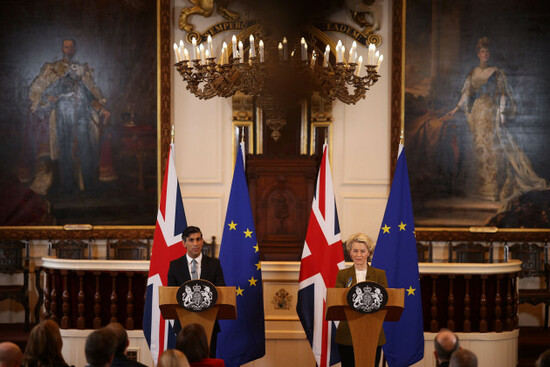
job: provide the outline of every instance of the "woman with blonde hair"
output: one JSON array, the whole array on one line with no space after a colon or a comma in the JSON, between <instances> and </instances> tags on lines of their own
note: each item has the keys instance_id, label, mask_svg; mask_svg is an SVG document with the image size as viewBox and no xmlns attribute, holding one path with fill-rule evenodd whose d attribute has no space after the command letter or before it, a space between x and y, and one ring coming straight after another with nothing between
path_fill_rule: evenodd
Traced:
<instances>
[{"instance_id":1,"label":"woman with blonde hair","mask_svg":"<svg viewBox=\"0 0 550 367\"><path fill-rule=\"evenodd\" d=\"M363 233L355 233L349 237L346 243L346 248L354 264L350 267L345 269L339 270L337 275L336 288L348 288L360 282L367 281L374 281L387 288L387 283L385 271L368 265L368 260L370 256L374 251L375 244L370 237ZM335 340L338 345L342 363L342 367L351 367L355 366L353 346L349 324L345 321L341 321L338 327ZM378 342L375 366L378 366L381 354L381 346L386 342L384 333L382 329Z\"/></svg>"},{"instance_id":2,"label":"woman with blonde hair","mask_svg":"<svg viewBox=\"0 0 550 367\"><path fill-rule=\"evenodd\" d=\"M168 349L162 353L159 359L157 367L190 367L189 363L184 353L176 349Z\"/></svg>"},{"instance_id":3,"label":"woman with blonde hair","mask_svg":"<svg viewBox=\"0 0 550 367\"><path fill-rule=\"evenodd\" d=\"M44 320L33 328L30 333L22 363L22 366L31 367L68 367L68 366L63 357L61 352L63 344L58 324L51 320Z\"/></svg>"}]
</instances>

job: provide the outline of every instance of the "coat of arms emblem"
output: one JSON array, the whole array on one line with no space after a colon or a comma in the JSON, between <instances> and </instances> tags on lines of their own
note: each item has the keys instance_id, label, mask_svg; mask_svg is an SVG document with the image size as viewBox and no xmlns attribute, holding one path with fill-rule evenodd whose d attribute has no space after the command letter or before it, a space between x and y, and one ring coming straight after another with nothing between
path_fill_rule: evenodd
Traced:
<instances>
[{"instance_id":1,"label":"coat of arms emblem","mask_svg":"<svg viewBox=\"0 0 550 367\"><path fill-rule=\"evenodd\" d=\"M359 312L366 313L370 313L375 312L381 309L386 305L388 298L388 294L385 288L375 282L366 281L364 282L358 283L349 289L347 297L347 300L350 307Z\"/></svg>"},{"instance_id":2,"label":"coat of arms emblem","mask_svg":"<svg viewBox=\"0 0 550 367\"><path fill-rule=\"evenodd\" d=\"M198 279L185 282L178 290L177 295L179 305L189 311L200 312L210 308L216 303L218 294L214 285L207 281Z\"/></svg>"}]
</instances>

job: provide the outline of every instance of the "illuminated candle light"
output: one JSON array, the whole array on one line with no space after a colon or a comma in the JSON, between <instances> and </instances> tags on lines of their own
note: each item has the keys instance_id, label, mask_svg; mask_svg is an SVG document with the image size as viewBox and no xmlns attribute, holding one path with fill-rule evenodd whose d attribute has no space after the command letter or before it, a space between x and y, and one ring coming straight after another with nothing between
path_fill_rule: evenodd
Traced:
<instances>
[{"instance_id":1,"label":"illuminated candle light","mask_svg":"<svg viewBox=\"0 0 550 367\"><path fill-rule=\"evenodd\" d=\"M305 40L302 36L301 41L301 60L303 61L307 61L307 45Z\"/></svg>"},{"instance_id":2,"label":"illuminated candle light","mask_svg":"<svg viewBox=\"0 0 550 367\"><path fill-rule=\"evenodd\" d=\"M235 60L237 57L237 40L235 35L233 35L232 38L232 55Z\"/></svg>"},{"instance_id":3,"label":"illuminated candle light","mask_svg":"<svg viewBox=\"0 0 550 367\"><path fill-rule=\"evenodd\" d=\"M189 54L188 50L184 47L183 52L183 60L188 61L189 59Z\"/></svg>"},{"instance_id":4,"label":"illuminated candle light","mask_svg":"<svg viewBox=\"0 0 550 367\"><path fill-rule=\"evenodd\" d=\"M351 49L350 49L348 61L351 63L355 63L356 62L356 58L357 54L356 51L357 45L356 41L353 41Z\"/></svg>"},{"instance_id":5,"label":"illuminated candle light","mask_svg":"<svg viewBox=\"0 0 550 367\"><path fill-rule=\"evenodd\" d=\"M285 36L283 39L283 60L286 61L288 60L288 42Z\"/></svg>"},{"instance_id":6,"label":"illuminated candle light","mask_svg":"<svg viewBox=\"0 0 550 367\"><path fill-rule=\"evenodd\" d=\"M378 73L380 66L383 60L383 55L380 55L379 59L378 60L376 71Z\"/></svg>"},{"instance_id":7,"label":"illuminated candle light","mask_svg":"<svg viewBox=\"0 0 550 367\"><path fill-rule=\"evenodd\" d=\"M279 57L279 61L282 62L284 59L283 48L283 44L281 43L278 44Z\"/></svg>"},{"instance_id":8,"label":"illuminated candle light","mask_svg":"<svg viewBox=\"0 0 550 367\"><path fill-rule=\"evenodd\" d=\"M256 57L255 47L254 40L254 36L252 35L250 35L249 40L250 42L249 57Z\"/></svg>"},{"instance_id":9,"label":"illuminated candle light","mask_svg":"<svg viewBox=\"0 0 550 367\"><path fill-rule=\"evenodd\" d=\"M360 74L362 64L363 60L363 57L361 56L359 56L357 66L355 73L355 75L359 76Z\"/></svg>"},{"instance_id":10,"label":"illuminated candle light","mask_svg":"<svg viewBox=\"0 0 550 367\"><path fill-rule=\"evenodd\" d=\"M337 60L336 61L337 63L341 63L342 61L342 44L341 40L339 40L336 47Z\"/></svg>"},{"instance_id":11,"label":"illuminated candle light","mask_svg":"<svg viewBox=\"0 0 550 367\"><path fill-rule=\"evenodd\" d=\"M378 50L375 53L373 63L373 64L377 64L379 59L380 53Z\"/></svg>"},{"instance_id":12,"label":"illuminated candle light","mask_svg":"<svg viewBox=\"0 0 550 367\"><path fill-rule=\"evenodd\" d=\"M316 53L314 49L312 52L311 65L312 70L315 66L316 60Z\"/></svg>"},{"instance_id":13,"label":"illuminated candle light","mask_svg":"<svg viewBox=\"0 0 550 367\"><path fill-rule=\"evenodd\" d=\"M208 35L207 40L208 48L210 56L210 57L214 57L213 50L212 38L211 35Z\"/></svg>"},{"instance_id":14,"label":"illuminated candle light","mask_svg":"<svg viewBox=\"0 0 550 367\"><path fill-rule=\"evenodd\" d=\"M176 63L180 62L181 61L180 58L179 49L177 44L175 42L173 46L175 57Z\"/></svg>"},{"instance_id":15,"label":"illuminated candle light","mask_svg":"<svg viewBox=\"0 0 550 367\"><path fill-rule=\"evenodd\" d=\"M242 41L239 41L238 43L239 55L240 59L240 63L243 63L244 61L244 47Z\"/></svg>"},{"instance_id":16,"label":"illuminated candle light","mask_svg":"<svg viewBox=\"0 0 550 367\"><path fill-rule=\"evenodd\" d=\"M346 63L345 56L345 46L343 45L342 44L341 49L342 61L340 62Z\"/></svg>"},{"instance_id":17,"label":"illuminated candle light","mask_svg":"<svg viewBox=\"0 0 550 367\"><path fill-rule=\"evenodd\" d=\"M193 59L194 60L198 59L197 58L197 43L196 38L193 37L192 40Z\"/></svg>"},{"instance_id":18,"label":"illuminated candle light","mask_svg":"<svg viewBox=\"0 0 550 367\"><path fill-rule=\"evenodd\" d=\"M222 64L228 63L228 54L227 43L225 42L223 42L222 47L222 54L221 61L222 59Z\"/></svg>"},{"instance_id":19,"label":"illuminated candle light","mask_svg":"<svg viewBox=\"0 0 550 367\"><path fill-rule=\"evenodd\" d=\"M368 65L375 65L374 63L374 59L375 49L376 49L375 45L371 43L369 46L368 51Z\"/></svg>"},{"instance_id":20,"label":"illuminated candle light","mask_svg":"<svg viewBox=\"0 0 550 367\"><path fill-rule=\"evenodd\" d=\"M328 66L329 62L330 51L330 47L328 44L325 49L324 55L323 66L326 67Z\"/></svg>"},{"instance_id":21,"label":"illuminated candle light","mask_svg":"<svg viewBox=\"0 0 550 367\"><path fill-rule=\"evenodd\" d=\"M205 49L203 44L201 44L199 48L200 52L200 54L201 64L205 65Z\"/></svg>"},{"instance_id":22,"label":"illuminated candle light","mask_svg":"<svg viewBox=\"0 0 550 367\"><path fill-rule=\"evenodd\" d=\"M259 43L259 48L260 62L264 62L264 44L262 40L260 40Z\"/></svg>"}]
</instances>

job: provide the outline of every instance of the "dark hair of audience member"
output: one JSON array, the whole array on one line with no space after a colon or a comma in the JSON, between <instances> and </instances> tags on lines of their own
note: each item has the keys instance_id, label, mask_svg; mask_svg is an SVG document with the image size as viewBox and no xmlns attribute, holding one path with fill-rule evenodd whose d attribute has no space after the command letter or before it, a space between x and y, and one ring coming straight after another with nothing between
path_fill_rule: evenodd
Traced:
<instances>
[{"instance_id":1,"label":"dark hair of audience member","mask_svg":"<svg viewBox=\"0 0 550 367\"><path fill-rule=\"evenodd\" d=\"M541 354L536 362L536 367L550 367L550 349L548 349Z\"/></svg>"},{"instance_id":2,"label":"dark hair of audience member","mask_svg":"<svg viewBox=\"0 0 550 367\"><path fill-rule=\"evenodd\" d=\"M124 355L126 349L128 345L128 334L126 330L120 323L116 322L112 322L105 326L105 328L112 332L116 338L116 342L115 355Z\"/></svg>"},{"instance_id":3,"label":"dark hair of audience member","mask_svg":"<svg viewBox=\"0 0 550 367\"><path fill-rule=\"evenodd\" d=\"M22 364L28 367L68 366L63 357L61 352L63 343L58 325L51 320L45 320L33 327L29 335Z\"/></svg>"},{"instance_id":4,"label":"dark hair of audience member","mask_svg":"<svg viewBox=\"0 0 550 367\"><path fill-rule=\"evenodd\" d=\"M176 348L184 353L190 363L200 362L200 361L209 356L209 349L205 331L202 325L194 323L186 326L179 332L176 342Z\"/></svg>"},{"instance_id":5,"label":"dark hair of audience member","mask_svg":"<svg viewBox=\"0 0 550 367\"><path fill-rule=\"evenodd\" d=\"M467 349L459 349L453 353L450 360L449 367L477 367L477 358L475 354L471 351Z\"/></svg>"},{"instance_id":6,"label":"dark hair of audience member","mask_svg":"<svg viewBox=\"0 0 550 367\"><path fill-rule=\"evenodd\" d=\"M111 362L115 352L116 346L116 338L113 332L105 327L94 331L86 337L85 348L85 354L88 364L92 367L101 367L106 365Z\"/></svg>"},{"instance_id":7,"label":"dark hair of audience member","mask_svg":"<svg viewBox=\"0 0 550 367\"><path fill-rule=\"evenodd\" d=\"M159 359L157 367L190 367L189 363L184 353L179 350L175 349L168 349L162 353Z\"/></svg>"}]
</instances>

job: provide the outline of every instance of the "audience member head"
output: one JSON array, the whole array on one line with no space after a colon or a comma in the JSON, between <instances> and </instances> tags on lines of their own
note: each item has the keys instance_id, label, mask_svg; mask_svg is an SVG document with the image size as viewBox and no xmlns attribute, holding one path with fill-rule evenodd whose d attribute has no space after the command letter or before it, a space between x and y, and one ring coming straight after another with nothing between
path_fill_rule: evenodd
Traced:
<instances>
[{"instance_id":1,"label":"audience member head","mask_svg":"<svg viewBox=\"0 0 550 367\"><path fill-rule=\"evenodd\" d=\"M117 342L114 333L105 327L94 331L86 337L85 348L85 354L88 364L92 367L101 367L110 366L115 352Z\"/></svg>"},{"instance_id":2,"label":"audience member head","mask_svg":"<svg viewBox=\"0 0 550 367\"><path fill-rule=\"evenodd\" d=\"M449 367L477 367L477 358L475 354L471 351L467 349L459 349L453 353L450 360Z\"/></svg>"},{"instance_id":3,"label":"audience member head","mask_svg":"<svg viewBox=\"0 0 550 367\"><path fill-rule=\"evenodd\" d=\"M550 349L548 349L541 354L536 362L536 367L550 367Z\"/></svg>"},{"instance_id":4,"label":"audience member head","mask_svg":"<svg viewBox=\"0 0 550 367\"><path fill-rule=\"evenodd\" d=\"M0 367L16 367L20 366L22 359L23 355L19 347L15 344L11 342L2 342L0 345Z\"/></svg>"},{"instance_id":5,"label":"audience member head","mask_svg":"<svg viewBox=\"0 0 550 367\"><path fill-rule=\"evenodd\" d=\"M129 343L127 331L125 329L119 322L113 322L104 327L111 331L114 335L116 339L115 355L124 355L127 347L128 347Z\"/></svg>"},{"instance_id":6,"label":"audience member head","mask_svg":"<svg viewBox=\"0 0 550 367\"><path fill-rule=\"evenodd\" d=\"M448 362L455 351L459 349L459 341L457 336L451 331L447 329L441 329L434 339L434 344L435 350L434 354L438 363L444 362Z\"/></svg>"},{"instance_id":7,"label":"audience member head","mask_svg":"<svg viewBox=\"0 0 550 367\"><path fill-rule=\"evenodd\" d=\"M175 349L168 349L162 353L159 359L157 367L190 367L188 360L184 353L179 350Z\"/></svg>"},{"instance_id":8,"label":"audience member head","mask_svg":"<svg viewBox=\"0 0 550 367\"><path fill-rule=\"evenodd\" d=\"M176 344L176 348L184 353L190 363L194 363L199 362L203 359L208 357L209 353L209 349L205 331L202 325L194 323L186 326L178 333Z\"/></svg>"},{"instance_id":9,"label":"audience member head","mask_svg":"<svg viewBox=\"0 0 550 367\"><path fill-rule=\"evenodd\" d=\"M66 365L61 352L63 344L58 324L51 320L45 320L38 324L31 330L25 351L23 362L24 366L62 366Z\"/></svg>"}]
</instances>

